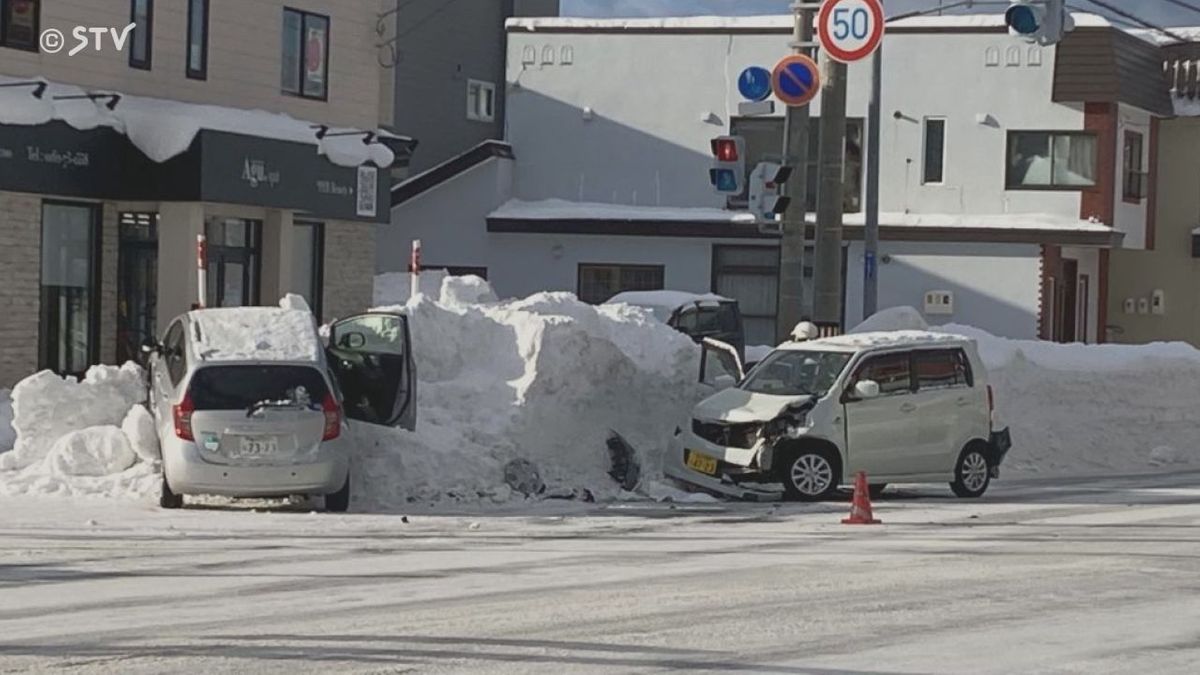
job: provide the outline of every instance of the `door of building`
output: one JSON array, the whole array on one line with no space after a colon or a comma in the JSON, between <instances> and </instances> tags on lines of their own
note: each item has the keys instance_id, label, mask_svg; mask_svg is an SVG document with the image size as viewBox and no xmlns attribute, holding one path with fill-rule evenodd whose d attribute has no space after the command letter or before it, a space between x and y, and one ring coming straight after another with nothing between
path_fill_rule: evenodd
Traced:
<instances>
[{"instance_id":1,"label":"door of building","mask_svg":"<svg viewBox=\"0 0 1200 675\"><path fill-rule=\"evenodd\" d=\"M230 307L251 306L259 304L261 221L231 218L220 218L209 221L206 228L208 245L208 307Z\"/></svg>"},{"instance_id":2,"label":"door of building","mask_svg":"<svg viewBox=\"0 0 1200 675\"><path fill-rule=\"evenodd\" d=\"M1057 322L1060 328L1056 333L1060 342L1069 343L1077 340L1077 313L1078 261L1070 259L1063 259L1061 267L1062 279L1058 287L1061 297L1058 306L1058 315Z\"/></svg>"},{"instance_id":3,"label":"door of building","mask_svg":"<svg viewBox=\"0 0 1200 675\"><path fill-rule=\"evenodd\" d=\"M119 221L118 274L117 361L141 360L141 345L146 339L155 337L157 316L157 277L158 245L157 234L159 217L157 213L127 213L120 214Z\"/></svg>"}]
</instances>

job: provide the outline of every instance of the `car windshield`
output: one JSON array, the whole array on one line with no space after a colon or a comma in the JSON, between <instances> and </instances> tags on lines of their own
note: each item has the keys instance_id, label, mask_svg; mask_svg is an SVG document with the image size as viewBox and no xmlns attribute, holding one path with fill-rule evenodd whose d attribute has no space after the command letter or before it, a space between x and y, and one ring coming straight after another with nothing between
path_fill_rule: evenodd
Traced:
<instances>
[{"instance_id":1,"label":"car windshield","mask_svg":"<svg viewBox=\"0 0 1200 675\"><path fill-rule=\"evenodd\" d=\"M811 395L824 396L833 385L851 357L850 353L781 349L772 352L755 367L741 385L741 389L754 393L790 396Z\"/></svg>"},{"instance_id":2,"label":"car windshield","mask_svg":"<svg viewBox=\"0 0 1200 675\"><path fill-rule=\"evenodd\" d=\"M257 405L299 405L305 407L319 407L328 393L327 385L319 370L312 367L284 365L267 365L261 366L240 365L236 366L208 366L197 371L190 382L189 392L196 411L215 410L245 410Z\"/></svg>"}]
</instances>

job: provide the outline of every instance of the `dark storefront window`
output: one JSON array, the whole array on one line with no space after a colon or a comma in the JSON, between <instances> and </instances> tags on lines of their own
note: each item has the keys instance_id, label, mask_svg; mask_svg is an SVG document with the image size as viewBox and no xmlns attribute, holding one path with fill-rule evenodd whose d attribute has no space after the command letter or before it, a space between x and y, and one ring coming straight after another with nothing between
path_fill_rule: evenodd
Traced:
<instances>
[{"instance_id":1,"label":"dark storefront window","mask_svg":"<svg viewBox=\"0 0 1200 675\"><path fill-rule=\"evenodd\" d=\"M209 221L206 228L208 245L207 301L208 307L228 307L251 306L259 304L261 221L242 219L224 218Z\"/></svg>"},{"instance_id":2,"label":"dark storefront window","mask_svg":"<svg viewBox=\"0 0 1200 675\"><path fill-rule=\"evenodd\" d=\"M37 52L39 47L40 18L39 20L41 0L0 0L0 46Z\"/></svg>"},{"instance_id":3,"label":"dark storefront window","mask_svg":"<svg viewBox=\"0 0 1200 675\"><path fill-rule=\"evenodd\" d=\"M282 88L284 92L308 98L323 100L327 99L327 83L329 32L329 18L322 15L290 9L283 9L282 55Z\"/></svg>"},{"instance_id":4,"label":"dark storefront window","mask_svg":"<svg viewBox=\"0 0 1200 675\"><path fill-rule=\"evenodd\" d=\"M578 268L578 287L577 296L584 302L595 304L603 303L618 293L630 291L660 290L664 288L665 267L661 265L580 264Z\"/></svg>"},{"instance_id":5,"label":"dark storefront window","mask_svg":"<svg viewBox=\"0 0 1200 675\"><path fill-rule=\"evenodd\" d=\"M119 219L117 346L117 359L121 362L141 359L140 345L147 339L156 336L157 309L158 213L121 213Z\"/></svg>"},{"instance_id":6,"label":"dark storefront window","mask_svg":"<svg viewBox=\"0 0 1200 675\"><path fill-rule=\"evenodd\" d=\"M188 0L186 74L188 78L203 80L207 79L208 33L209 17L209 0Z\"/></svg>"},{"instance_id":7,"label":"dark storefront window","mask_svg":"<svg viewBox=\"0 0 1200 675\"><path fill-rule=\"evenodd\" d=\"M296 284L317 319L322 319L323 272L324 252L324 227L323 223L303 222L296 222L294 226L293 243L293 261Z\"/></svg>"},{"instance_id":8,"label":"dark storefront window","mask_svg":"<svg viewBox=\"0 0 1200 675\"><path fill-rule=\"evenodd\" d=\"M757 164L764 161L780 162L783 149L783 118L733 118L731 124L731 134L744 137L746 145L746 172L752 172ZM844 189L844 211L848 213L862 211L863 120L850 118L847 122L845 146ZM820 118L814 117L810 123L807 165L807 209L811 212L816 209L820 128ZM748 196L744 194L731 200L731 206L744 207Z\"/></svg>"},{"instance_id":9,"label":"dark storefront window","mask_svg":"<svg viewBox=\"0 0 1200 675\"><path fill-rule=\"evenodd\" d=\"M151 70L152 52L153 14L153 0L131 0L131 22L136 24L130 38L129 65L134 68L146 70Z\"/></svg>"},{"instance_id":10,"label":"dark storefront window","mask_svg":"<svg viewBox=\"0 0 1200 675\"><path fill-rule=\"evenodd\" d=\"M99 210L95 205L45 201L42 208L41 255L41 300L39 334L39 367L63 374L80 375L91 365L99 361L98 344L99 313L98 298L100 259L99 234L100 225Z\"/></svg>"}]
</instances>

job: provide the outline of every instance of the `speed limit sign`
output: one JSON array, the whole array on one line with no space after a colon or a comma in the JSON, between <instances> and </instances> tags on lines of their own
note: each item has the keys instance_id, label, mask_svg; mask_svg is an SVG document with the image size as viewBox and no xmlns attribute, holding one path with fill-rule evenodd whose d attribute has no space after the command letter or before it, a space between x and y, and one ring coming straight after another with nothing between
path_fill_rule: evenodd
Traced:
<instances>
[{"instance_id":1,"label":"speed limit sign","mask_svg":"<svg viewBox=\"0 0 1200 675\"><path fill-rule=\"evenodd\" d=\"M821 47L828 56L839 62L850 63L866 58L877 49L883 37L885 26L885 21L881 0L826 0L821 7L818 18L818 30Z\"/></svg>"}]
</instances>

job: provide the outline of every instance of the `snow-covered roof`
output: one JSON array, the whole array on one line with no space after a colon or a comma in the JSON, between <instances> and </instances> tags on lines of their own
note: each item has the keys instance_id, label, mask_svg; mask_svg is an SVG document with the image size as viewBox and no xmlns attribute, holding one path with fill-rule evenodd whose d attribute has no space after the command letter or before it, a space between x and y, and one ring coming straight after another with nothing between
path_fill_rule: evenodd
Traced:
<instances>
[{"instance_id":1,"label":"snow-covered roof","mask_svg":"<svg viewBox=\"0 0 1200 675\"><path fill-rule=\"evenodd\" d=\"M629 221L674 221L694 223L703 222L755 223L754 217L747 212L738 212L713 208L644 206L567 201L560 199L552 199L537 201L527 201L514 199L507 202L489 214L487 218L518 220L606 220Z\"/></svg>"},{"instance_id":2,"label":"snow-covered roof","mask_svg":"<svg viewBox=\"0 0 1200 675\"><path fill-rule=\"evenodd\" d=\"M1128 32L1149 42L1162 46L1180 44L1175 38L1167 35L1162 31L1151 29L1129 29ZM1173 34L1192 42L1196 42L1200 41L1200 27L1169 27L1168 30Z\"/></svg>"},{"instance_id":3,"label":"snow-covered roof","mask_svg":"<svg viewBox=\"0 0 1200 675\"><path fill-rule=\"evenodd\" d=\"M303 310L272 307L243 307L194 310L189 312L192 348L197 360L208 362L272 361L317 363L321 360L322 348L312 314Z\"/></svg>"},{"instance_id":4,"label":"snow-covered roof","mask_svg":"<svg viewBox=\"0 0 1200 675\"><path fill-rule=\"evenodd\" d=\"M880 214L879 221L882 226L895 227L1024 230L1094 232L1114 232L1113 228L1095 220L1085 220L1075 217L1038 213L980 214L917 213L884 212ZM864 226L866 216L861 213L844 214L844 225ZM808 214L808 221L815 223L815 214Z\"/></svg>"},{"instance_id":5,"label":"snow-covered roof","mask_svg":"<svg viewBox=\"0 0 1200 675\"><path fill-rule=\"evenodd\" d=\"M34 96L32 87L0 87L0 124L21 125L38 125L60 120L79 130L109 127L126 135L132 143L153 161L164 162L186 151L201 129L248 135L313 145L318 153L338 166L355 167L370 161L382 168L390 166L395 159L394 154L386 145L376 142L363 144L363 130L330 127L322 140L317 138L319 124L293 118L286 114L128 95L110 91L86 90L74 85L50 82L37 78L22 79L0 76L0 84L27 81L45 81L47 86L40 99ZM107 107L108 99L90 100L85 96L115 94L120 94L120 100L111 110ZM371 130L379 137L404 138L383 130ZM84 97L61 100L63 96Z\"/></svg>"},{"instance_id":6,"label":"snow-covered roof","mask_svg":"<svg viewBox=\"0 0 1200 675\"><path fill-rule=\"evenodd\" d=\"M789 15L664 17L656 18L596 18L562 17L511 18L506 21L507 29L530 31L579 30L584 29L613 31L628 30L646 31L663 30L710 30L715 33L740 30L784 30L793 27L794 17ZM1000 28L1005 26L1003 13L972 14L918 17L888 22L888 28L917 28L972 29L992 27ZM1072 13L1077 27L1107 27L1113 25L1102 16L1089 13Z\"/></svg>"},{"instance_id":7,"label":"snow-covered roof","mask_svg":"<svg viewBox=\"0 0 1200 675\"><path fill-rule=\"evenodd\" d=\"M916 347L936 344L974 342L971 338L947 333L917 330L857 333L802 342L785 342L777 348L782 349L804 350L809 349L827 349L837 351L856 351L871 348L900 347L912 346Z\"/></svg>"}]
</instances>

